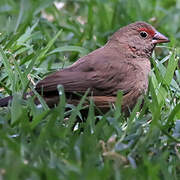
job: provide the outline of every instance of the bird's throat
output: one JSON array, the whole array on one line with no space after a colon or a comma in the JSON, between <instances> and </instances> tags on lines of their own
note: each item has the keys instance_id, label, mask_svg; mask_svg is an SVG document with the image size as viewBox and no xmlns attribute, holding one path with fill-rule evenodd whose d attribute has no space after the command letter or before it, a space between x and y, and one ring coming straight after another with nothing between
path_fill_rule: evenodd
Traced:
<instances>
[{"instance_id":1,"label":"bird's throat","mask_svg":"<svg viewBox=\"0 0 180 180\"><path fill-rule=\"evenodd\" d=\"M130 57L136 58L140 57L141 58L150 58L152 55L152 53L154 49L155 45L154 44L148 45L150 46L145 46L142 48L143 47L138 48L138 46L133 46L129 44L128 43L128 47L127 47L130 53L129 54Z\"/></svg>"}]
</instances>

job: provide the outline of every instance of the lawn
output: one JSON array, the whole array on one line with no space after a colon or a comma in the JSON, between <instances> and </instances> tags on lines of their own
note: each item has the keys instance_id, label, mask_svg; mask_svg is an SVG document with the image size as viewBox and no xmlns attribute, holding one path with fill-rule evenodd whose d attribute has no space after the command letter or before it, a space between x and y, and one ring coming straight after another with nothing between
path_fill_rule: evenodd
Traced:
<instances>
[{"instance_id":1,"label":"lawn","mask_svg":"<svg viewBox=\"0 0 180 180\"><path fill-rule=\"evenodd\" d=\"M15 180L24 179L28 180L51 179L77 179L102 180L118 179L156 180L163 179L167 180L172 179L176 180L180 179L180 64L179 60L180 54L180 0L100 0L68 0L64 1L44 0L0 0L0 99L11 94L14 98L8 107L0 108L0 179ZM150 74L148 91L144 98L144 104L141 110L139 101L128 118L122 115L120 106L121 92L117 96L116 108L112 108L108 113L96 116L94 102L90 103L88 116L86 122L78 123L73 130L77 117L81 118L80 111L83 107L84 96L77 107L66 103L66 98L62 86L58 86L60 102L56 108L50 109L40 97L42 107L36 106L32 97L27 100L22 99L24 92L34 91L34 84L50 73L70 65L79 58L104 45L112 34L121 27L139 20L145 21L151 24L159 31L169 37L171 43L159 45L154 52L151 60L152 70ZM70 111L64 111L67 106Z\"/></svg>"}]
</instances>

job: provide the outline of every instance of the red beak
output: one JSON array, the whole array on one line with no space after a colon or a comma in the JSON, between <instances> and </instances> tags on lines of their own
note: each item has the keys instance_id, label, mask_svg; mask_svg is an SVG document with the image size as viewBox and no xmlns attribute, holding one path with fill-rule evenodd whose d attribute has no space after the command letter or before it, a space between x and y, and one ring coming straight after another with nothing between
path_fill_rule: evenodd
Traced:
<instances>
[{"instance_id":1,"label":"red beak","mask_svg":"<svg viewBox=\"0 0 180 180\"><path fill-rule=\"evenodd\" d=\"M167 38L167 37L162 34L158 32L156 32L154 36L152 41L154 45L155 44L160 43L166 43L171 41Z\"/></svg>"}]
</instances>

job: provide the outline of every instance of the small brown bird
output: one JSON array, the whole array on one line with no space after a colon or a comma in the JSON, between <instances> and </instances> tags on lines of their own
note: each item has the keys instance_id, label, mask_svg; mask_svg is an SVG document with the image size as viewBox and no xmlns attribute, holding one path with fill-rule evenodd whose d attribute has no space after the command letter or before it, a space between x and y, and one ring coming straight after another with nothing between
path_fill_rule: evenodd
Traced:
<instances>
[{"instance_id":1,"label":"small brown bird","mask_svg":"<svg viewBox=\"0 0 180 180\"><path fill-rule=\"evenodd\" d=\"M153 27L151 25L144 22L136 22L119 29L116 33L114 33L107 43L102 47L81 58L69 67L56 72L48 76L36 84L36 91L42 95L48 105L51 107L58 103L59 99L57 88L59 84L63 85L66 95L68 103L74 104L76 105L79 101L79 97L76 93L83 95L90 88L89 96L99 108L106 111L109 107L109 103L114 103L116 100L117 91L120 90L123 92L123 97L122 110L126 112L129 107L131 109L136 103L138 98L145 93L148 87L148 75L151 68L149 59L156 44L169 42L169 39L159 32ZM0 106L5 106L11 98L0 99Z\"/></svg>"}]
</instances>

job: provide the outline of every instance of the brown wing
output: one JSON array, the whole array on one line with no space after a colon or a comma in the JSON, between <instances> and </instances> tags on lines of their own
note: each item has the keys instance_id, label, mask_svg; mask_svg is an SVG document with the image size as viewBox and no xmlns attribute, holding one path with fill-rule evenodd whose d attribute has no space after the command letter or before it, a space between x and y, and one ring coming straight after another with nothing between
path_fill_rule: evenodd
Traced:
<instances>
[{"instance_id":1,"label":"brown wing","mask_svg":"<svg viewBox=\"0 0 180 180\"><path fill-rule=\"evenodd\" d=\"M74 92L83 93L89 88L93 93L94 96L105 96L103 95L112 96L116 96L117 90L122 90L124 94L125 94L131 91L135 84L134 80L136 73L136 69L134 65L126 62L127 61L118 56L114 53L109 54L107 50L105 51L101 48L80 59L70 67L59 71L52 74L48 76L37 84L36 89L40 93L42 89L44 94L49 93L57 91L57 85L61 84L64 86L65 92L70 93Z\"/></svg>"}]
</instances>

